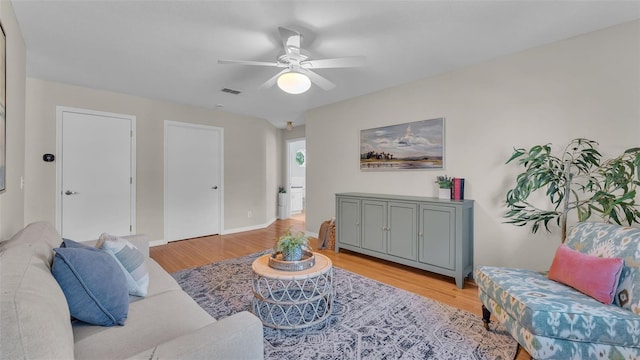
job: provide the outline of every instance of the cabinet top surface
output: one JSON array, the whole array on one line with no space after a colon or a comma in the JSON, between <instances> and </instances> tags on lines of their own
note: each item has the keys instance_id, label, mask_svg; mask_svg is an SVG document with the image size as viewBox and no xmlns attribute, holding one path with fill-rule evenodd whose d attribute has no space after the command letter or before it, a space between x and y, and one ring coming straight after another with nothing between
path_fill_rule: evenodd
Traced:
<instances>
[{"instance_id":1,"label":"cabinet top surface","mask_svg":"<svg viewBox=\"0 0 640 360\"><path fill-rule=\"evenodd\" d=\"M347 192L349 193L336 193L335 196L349 197L366 198L388 200L413 201L421 201L436 202L444 204L449 204L472 205L474 201L470 199L458 200L441 199L434 197L415 196L383 194L367 193Z\"/></svg>"}]
</instances>

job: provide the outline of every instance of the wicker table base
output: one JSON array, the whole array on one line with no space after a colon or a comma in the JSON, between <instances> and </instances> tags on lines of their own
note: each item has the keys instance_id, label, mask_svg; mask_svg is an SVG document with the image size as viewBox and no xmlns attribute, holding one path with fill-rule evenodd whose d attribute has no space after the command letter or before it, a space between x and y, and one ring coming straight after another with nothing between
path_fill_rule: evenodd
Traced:
<instances>
[{"instance_id":1,"label":"wicker table base","mask_svg":"<svg viewBox=\"0 0 640 360\"><path fill-rule=\"evenodd\" d=\"M284 271L271 268L268 264L269 255L265 255L255 260L252 265L253 275L252 285L254 297L252 301L252 312L259 317L265 326L281 329L297 329L311 326L324 320L332 313L334 293L332 261L320 253L314 253L316 260L315 265L308 269L300 271Z\"/></svg>"}]
</instances>

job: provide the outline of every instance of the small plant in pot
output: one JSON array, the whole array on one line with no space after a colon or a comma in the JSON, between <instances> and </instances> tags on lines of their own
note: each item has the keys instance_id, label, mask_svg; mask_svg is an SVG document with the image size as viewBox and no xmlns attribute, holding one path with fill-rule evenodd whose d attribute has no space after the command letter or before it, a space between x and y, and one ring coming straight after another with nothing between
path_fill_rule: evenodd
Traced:
<instances>
[{"instance_id":1,"label":"small plant in pot","mask_svg":"<svg viewBox=\"0 0 640 360\"><path fill-rule=\"evenodd\" d=\"M437 183L439 187L439 189L438 198L443 199L450 199L451 197L451 191L453 180L453 178L446 176L448 175L444 175L442 176L437 176L435 183Z\"/></svg>"},{"instance_id":2,"label":"small plant in pot","mask_svg":"<svg viewBox=\"0 0 640 360\"><path fill-rule=\"evenodd\" d=\"M274 253L282 253L283 260L288 261L299 261L303 258L304 251L311 251L308 238L303 232L292 233L290 227L284 234L277 239L274 248Z\"/></svg>"},{"instance_id":3,"label":"small plant in pot","mask_svg":"<svg viewBox=\"0 0 640 360\"><path fill-rule=\"evenodd\" d=\"M454 180L446 175L442 175L444 176L437 176L437 178L435 182L437 183L440 189L451 189L452 185L452 180Z\"/></svg>"}]
</instances>

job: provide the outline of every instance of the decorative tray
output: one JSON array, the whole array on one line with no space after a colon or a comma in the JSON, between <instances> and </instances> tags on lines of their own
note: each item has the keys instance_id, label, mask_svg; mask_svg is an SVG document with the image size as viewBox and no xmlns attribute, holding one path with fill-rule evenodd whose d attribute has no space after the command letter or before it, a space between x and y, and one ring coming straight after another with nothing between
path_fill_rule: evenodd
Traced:
<instances>
[{"instance_id":1,"label":"decorative tray","mask_svg":"<svg viewBox=\"0 0 640 360\"><path fill-rule=\"evenodd\" d=\"M285 261L281 253L280 252L272 254L269 258L268 265L273 268L278 270L287 271L300 271L305 270L311 268L315 265L315 257L312 252L308 251L304 251L303 254L302 259L298 261Z\"/></svg>"}]
</instances>

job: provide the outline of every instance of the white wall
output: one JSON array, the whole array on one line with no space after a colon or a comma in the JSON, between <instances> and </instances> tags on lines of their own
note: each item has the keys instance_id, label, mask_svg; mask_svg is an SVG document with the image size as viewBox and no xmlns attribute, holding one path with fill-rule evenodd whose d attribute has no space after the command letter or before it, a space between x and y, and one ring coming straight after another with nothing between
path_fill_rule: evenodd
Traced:
<instances>
[{"instance_id":1,"label":"white wall","mask_svg":"<svg viewBox=\"0 0 640 360\"><path fill-rule=\"evenodd\" d=\"M0 194L0 239L7 239L23 227L24 223L24 193L21 187L21 178L25 173L25 96L26 62L26 48L23 37L13 10L11 2L7 1L0 1L0 20L6 35L6 182L6 191Z\"/></svg>"},{"instance_id":2,"label":"white wall","mask_svg":"<svg viewBox=\"0 0 640 360\"><path fill-rule=\"evenodd\" d=\"M110 92L28 78L27 82L26 141L26 163L25 222L44 220L55 223L55 163L46 163L41 160L44 153L56 153L56 106L65 106L133 115L137 117L137 232L148 234L152 240L163 240L163 149L164 139L163 128L164 120L168 120L211 125L224 128L224 207L224 223L223 228L225 232L262 227L275 220L278 175L280 152L280 131L265 120L197 107L143 98ZM250 210L253 217L247 217Z\"/></svg>"},{"instance_id":3,"label":"white wall","mask_svg":"<svg viewBox=\"0 0 640 360\"><path fill-rule=\"evenodd\" d=\"M504 165L513 148L549 143L562 147L573 138L584 137L600 141L600 151L607 155L618 155L623 149L640 145L640 20L626 24L503 57L474 66L313 110L307 113L306 132L309 165L307 169L307 229L312 232L335 213L334 193L351 191L424 196L436 196L435 176L446 174L466 179L465 198L475 199L475 265L489 264L541 269L547 269L560 242L557 231L549 235L542 231L532 237L528 228L522 228L503 223L505 195L519 170L516 165ZM359 130L364 129L445 116L446 171L363 172L359 170Z\"/></svg>"}]
</instances>

